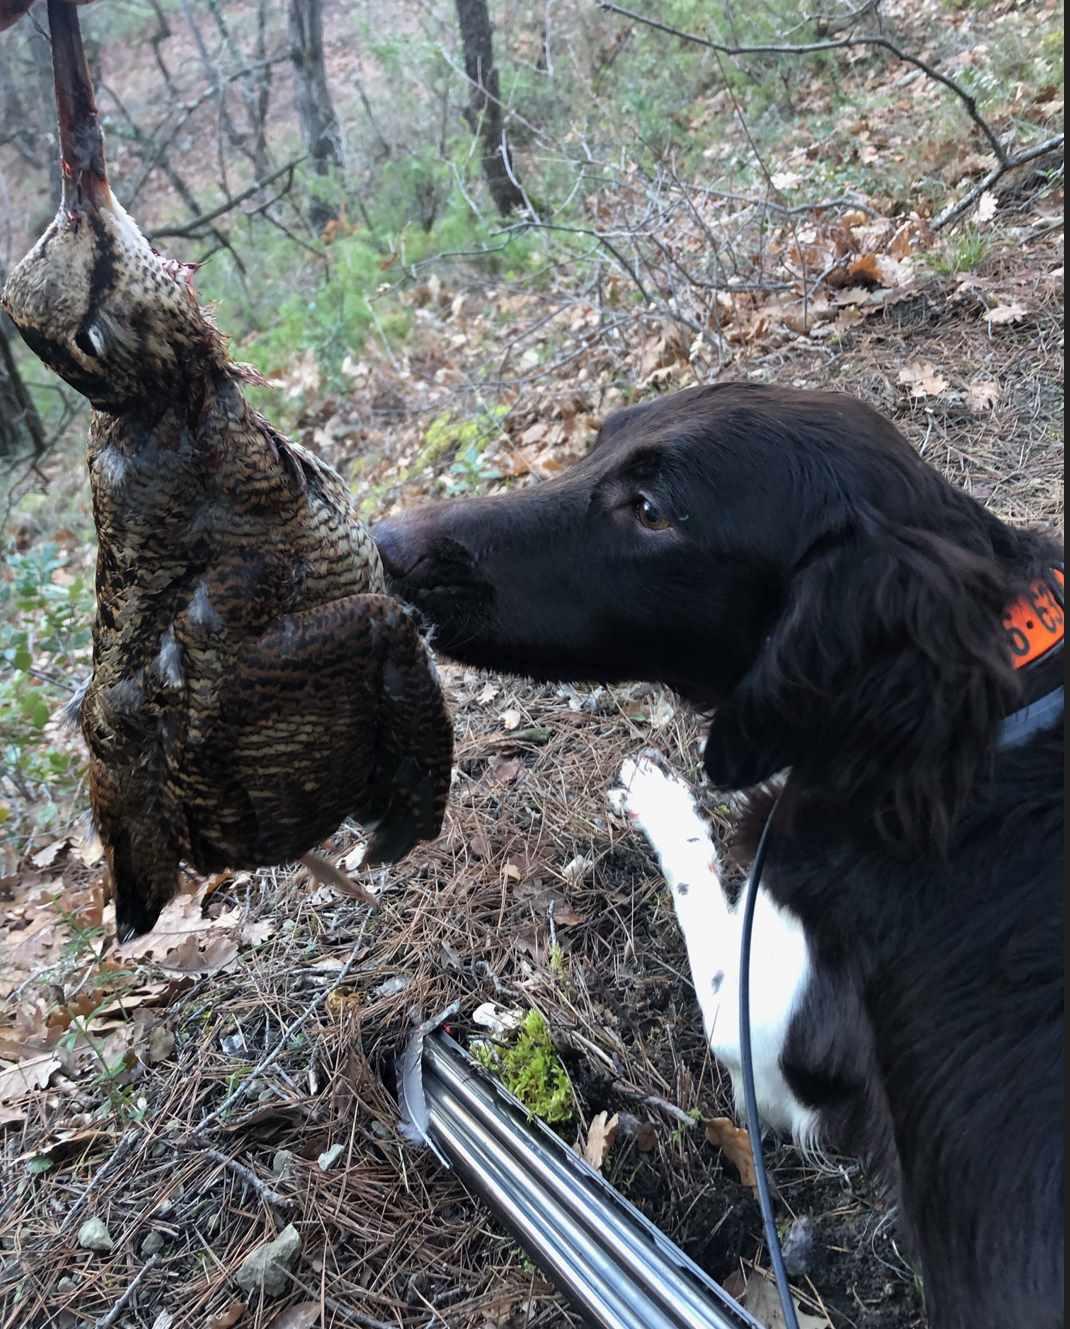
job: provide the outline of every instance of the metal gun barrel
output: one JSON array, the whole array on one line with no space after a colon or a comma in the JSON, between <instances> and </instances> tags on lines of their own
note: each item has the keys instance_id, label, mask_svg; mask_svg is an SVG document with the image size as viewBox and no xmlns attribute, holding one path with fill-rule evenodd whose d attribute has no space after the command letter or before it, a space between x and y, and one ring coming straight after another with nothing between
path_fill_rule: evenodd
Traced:
<instances>
[{"instance_id":1,"label":"metal gun barrel","mask_svg":"<svg viewBox=\"0 0 1070 1329\"><path fill-rule=\"evenodd\" d=\"M423 1040L423 1084L431 1142L450 1160L467 1184L516 1235L521 1244L595 1329L761 1329L754 1320L688 1257L542 1123L532 1120L521 1104L490 1077L447 1034L436 1033Z\"/></svg>"}]
</instances>

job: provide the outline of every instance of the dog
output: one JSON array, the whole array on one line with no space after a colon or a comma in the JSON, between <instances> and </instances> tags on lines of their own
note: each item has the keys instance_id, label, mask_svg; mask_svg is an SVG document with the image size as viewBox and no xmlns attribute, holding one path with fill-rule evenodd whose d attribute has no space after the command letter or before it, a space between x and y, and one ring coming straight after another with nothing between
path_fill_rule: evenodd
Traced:
<instances>
[{"instance_id":1,"label":"dog","mask_svg":"<svg viewBox=\"0 0 1070 1329\"><path fill-rule=\"evenodd\" d=\"M1050 534L1008 526L922 461L890 421L851 395L728 382L685 390L608 416L589 455L558 478L505 494L433 504L382 522L373 530L393 589L429 620L438 650L470 664L549 680L662 681L711 715L702 764L715 788L750 791L740 837L751 854L764 819L775 816L754 927L750 1013L759 1108L770 1127L865 1159L896 1198L933 1329L1054 1329L1062 1324L1062 545ZM616 802L648 835L672 891L711 1048L738 1084L738 909L725 892L717 851L684 783L645 756L626 763Z\"/></svg>"}]
</instances>

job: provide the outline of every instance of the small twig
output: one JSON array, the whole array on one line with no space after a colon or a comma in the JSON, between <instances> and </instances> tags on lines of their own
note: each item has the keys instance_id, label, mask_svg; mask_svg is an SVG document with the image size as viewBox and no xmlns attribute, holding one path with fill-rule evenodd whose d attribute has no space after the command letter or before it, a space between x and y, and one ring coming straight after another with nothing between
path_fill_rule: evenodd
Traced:
<instances>
[{"instance_id":1,"label":"small twig","mask_svg":"<svg viewBox=\"0 0 1070 1329\"><path fill-rule=\"evenodd\" d=\"M252 1170L218 1150L207 1146L197 1135L187 1137L190 1143L199 1146L203 1155L223 1165L227 1170L231 1171L271 1207L282 1209L291 1209L294 1205L294 1201L274 1190L259 1179Z\"/></svg>"},{"instance_id":2,"label":"small twig","mask_svg":"<svg viewBox=\"0 0 1070 1329\"><path fill-rule=\"evenodd\" d=\"M111 1329L118 1321L119 1317L132 1299L141 1283L159 1260L159 1256L155 1254L148 1258L119 1298L104 1316L98 1319L95 1324L95 1329Z\"/></svg>"},{"instance_id":3,"label":"small twig","mask_svg":"<svg viewBox=\"0 0 1070 1329\"><path fill-rule=\"evenodd\" d=\"M691 1127L699 1124L699 1120L671 1102L657 1095L647 1094L617 1079L613 1084L613 1088L624 1095L663 1112L670 1116L684 1126Z\"/></svg>"}]
</instances>

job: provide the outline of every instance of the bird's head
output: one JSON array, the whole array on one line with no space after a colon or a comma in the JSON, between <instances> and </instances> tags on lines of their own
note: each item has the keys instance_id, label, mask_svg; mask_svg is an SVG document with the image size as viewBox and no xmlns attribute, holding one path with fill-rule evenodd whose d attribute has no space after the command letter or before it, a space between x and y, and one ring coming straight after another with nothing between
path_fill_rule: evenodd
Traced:
<instances>
[{"instance_id":1,"label":"bird's head","mask_svg":"<svg viewBox=\"0 0 1070 1329\"><path fill-rule=\"evenodd\" d=\"M62 0L48 0L64 187L60 209L44 235L10 274L1 302L33 353L100 409L116 412L185 393L191 374L202 373L207 362L227 363L222 338L197 301L192 285L193 267L158 255L114 196L107 178L101 130L81 41L76 10Z\"/></svg>"}]
</instances>

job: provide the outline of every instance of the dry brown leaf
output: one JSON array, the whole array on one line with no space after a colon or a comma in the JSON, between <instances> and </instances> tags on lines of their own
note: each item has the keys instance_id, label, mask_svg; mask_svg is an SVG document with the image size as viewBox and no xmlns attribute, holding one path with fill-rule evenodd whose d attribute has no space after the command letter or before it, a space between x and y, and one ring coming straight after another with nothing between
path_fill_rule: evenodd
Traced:
<instances>
[{"instance_id":1,"label":"dry brown leaf","mask_svg":"<svg viewBox=\"0 0 1070 1329\"><path fill-rule=\"evenodd\" d=\"M1017 302L998 306L988 311L986 317L989 325L1002 325L1020 322L1029 315L1029 310Z\"/></svg>"},{"instance_id":2,"label":"dry brown leaf","mask_svg":"<svg viewBox=\"0 0 1070 1329\"><path fill-rule=\"evenodd\" d=\"M484 829L478 825L469 838L469 850L473 857L484 860L488 860L492 857L493 849Z\"/></svg>"},{"instance_id":3,"label":"dry brown leaf","mask_svg":"<svg viewBox=\"0 0 1070 1329\"><path fill-rule=\"evenodd\" d=\"M26 1094L46 1087L53 1073L60 1069L61 1063L59 1059L47 1053L31 1057L14 1065L0 1069L0 1103L11 1101L22 1097Z\"/></svg>"},{"instance_id":4,"label":"dry brown leaf","mask_svg":"<svg viewBox=\"0 0 1070 1329\"><path fill-rule=\"evenodd\" d=\"M206 1322L206 1329L232 1329L239 1321L244 1314L247 1308L245 1304L239 1301L235 1301L212 1317Z\"/></svg>"},{"instance_id":5,"label":"dry brown leaf","mask_svg":"<svg viewBox=\"0 0 1070 1329\"><path fill-rule=\"evenodd\" d=\"M770 180L775 188L782 191L797 188L802 182L802 177L798 172L784 170L771 175Z\"/></svg>"},{"instance_id":6,"label":"dry brown leaf","mask_svg":"<svg viewBox=\"0 0 1070 1329\"><path fill-rule=\"evenodd\" d=\"M170 1056L174 1049L176 1040L174 1031L166 1023L159 1023L154 1026L150 1032L145 1059L150 1065L155 1065L167 1060Z\"/></svg>"},{"instance_id":7,"label":"dry brown leaf","mask_svg":"<svg viewBox=\"0 0 1070 1329\"><path fill-rule=\"evenodd\" d=\"M595 1115L590 1122L582 1156L590 1166L600 1171L616 1137L619 1125L619 1116L615 1113L611 1118L604 1110Z\"/></svg>"},{"instance_id":8,"label":"dry brown leaf","mask_svg":"<svg viewBox=\"0 0 1070 1329\"><path fill-rule=\"evenodd\" d=\"M51 867L61 855L69 849L72 841L68 838L63 838L52 843L38 851L31 856L31 861L34 866L41 869Z\"/></svg>"},{"instance_id":9,"label":"dry brown leaf","mask_svg":"<svg viewBox=\"0 0 1070 1329\"><path fill-rule=\"evenodd\" d=\"M725 1289L766 1329L786 1329L786 1324L775 1281L771 1275L763 1270L752 1270L746 1279L738 1272L731 1273L725 1281ZM793 1298L799 1329L831 1329L831 1322L826 1316L810 1314L802 1310L797 1301Z\"/></svg>"},{"instance_id":10,"label":"dry brown leaf","mask_svg":"<svg viewBox=\"0 0 1070 1329\"><path fill-rule=\"evenodd\" d=\"M341 1018L348 1013L359 1009L362 1004L363 999L361 994L353 992L345 992L336 988L329 992L325 1004L326 1008L330 1014L337 1018Z\"/></svg>"},{"instance_id":11,"label":"dry brown leaf","mask_svg":"<svg viewBox=\"0 0 1070 1329\"><path fill-rule=\"evenodd\" d=\"M57 1163L75 1154L82 1158L93 1146L114 1142L110 1132L92 1127L60 1131L49 1143L37 1146L16 1158L15 1162L23 1162L33 1159L47 1159L53 1163Z\"/></svg>"},{"instance_id":12,"label":"dry brown leaf","mask_svg":"<svg viewBox=\"0 0 1070 1329\"><path fill-rule=\"evenodd\" d=\"M834 303L839 306L862 305L870 300L871 292L862 286L852 286L837 293L834 299Z\"/></svg>"},{"instance_id":13,"label":"dry brown leaf","mask_svg":"<svg viewBox=\"0 0 1070 1329\"><path fill-rule=\"evenodd\" d=\"M757 1182L750 1140L747 1130L737 1126L728 1117L718 1117L705 1120L705 1132L707 1140L725 1154L739 1173L741 1182L757 1191Z\"/></svg>"},{"instance_id":14,"label":"dry brown leaf","mask_svg":"<svg viewBox=\"0 0 1070 1329\"><path fill-rule=\"evenodd\" d=\"M200 939L195 936L188 937L178 946L169 951L158 962L162 968L169 972L185 975L201 975L214 973L224 968L234 960L238 953L238 944L233 935L214 937L206 940L202 947L199 943Z\"/></svg>"},{"instance_id":15,"label":"dry brown leaf","mask_svg":"<svg viewBox=\"0 0 1070 1329\"><path fill-rule=\"evenodd\" d=\"M979 414L991 409L999 399L1001 392L1000 385L995 380L982 380L970 385L968 389L968 402L972 412Z\"/></svg>"},{"instance_id":16,"label":"dry brown leaf","mask_svg":"<svg viewBox=\"0 0 1070 1329\"><path fill-rule=\"evenodd\" d=\"M259 921L243 923L239 931L239 938L243 945L258 946L275 934L276 928L275 920L269 919L264 919Z\"/></svg>"},{"instance_id":17,"label":"dry brown leaf","mask_svg":"<svg viewBox=\"0 0 1070 1329\"><path fill-rule=\"evenodd\" d=\"M927 397L938 396L949 387L949 381L942 376L931 362L915 362L900 370L897 382L907 387L913 397Z\"/></svg>"},{"instance_id":18,"label":"dry brown leaf","mask_svg":"<svg viewBox=\"0 0 1070 1329\"><path fill-rule=\"evenodd\" d=\"M587 922L587 916L579 913L569 904L566 902L559 905L555 903L553 918L555 926L564 927L578 926Z\"/></svg>"},{"instance_id":19,"label":"dry brown leaf","mask_svg":"<svg viewBox=\"0 0 1070 1329\"><path fill-rule=\"evenodd\" d=\"M291 1306L272 1319L266 1329L311 1329L320 1322L320 1307L318 1302L305 1301Z\"/></svg>"},{"instance_id":20,"label":"dry brown leaf","mask_svg":"<svg viewBox=\"0 0 1070 1329\"><path fill-rule=\"evenodd\" d=\"M162 911L155 927L149 932L117 946L114 953L122 961L154 955L160 961L196 934L211 930L221 930L235 927L239 924L241 911L237 907L222 911L217 918L204 917L202 909L203 888L195 894L181 894L169 902ZM113 927L113 910L108 908L105 925Z\"/></svg>"},{"instance_id":21,"label":"dry brown leaf","mask_svg":"<svg viewBox=\"0 0 1070 1329\"><path fill-rule=\"evenodd\" d=\"M518 758L496 758L488 765L482 780L489 785L505 785L513 783L524 768L524 763Z\"/></svg>"}]
</instances>

